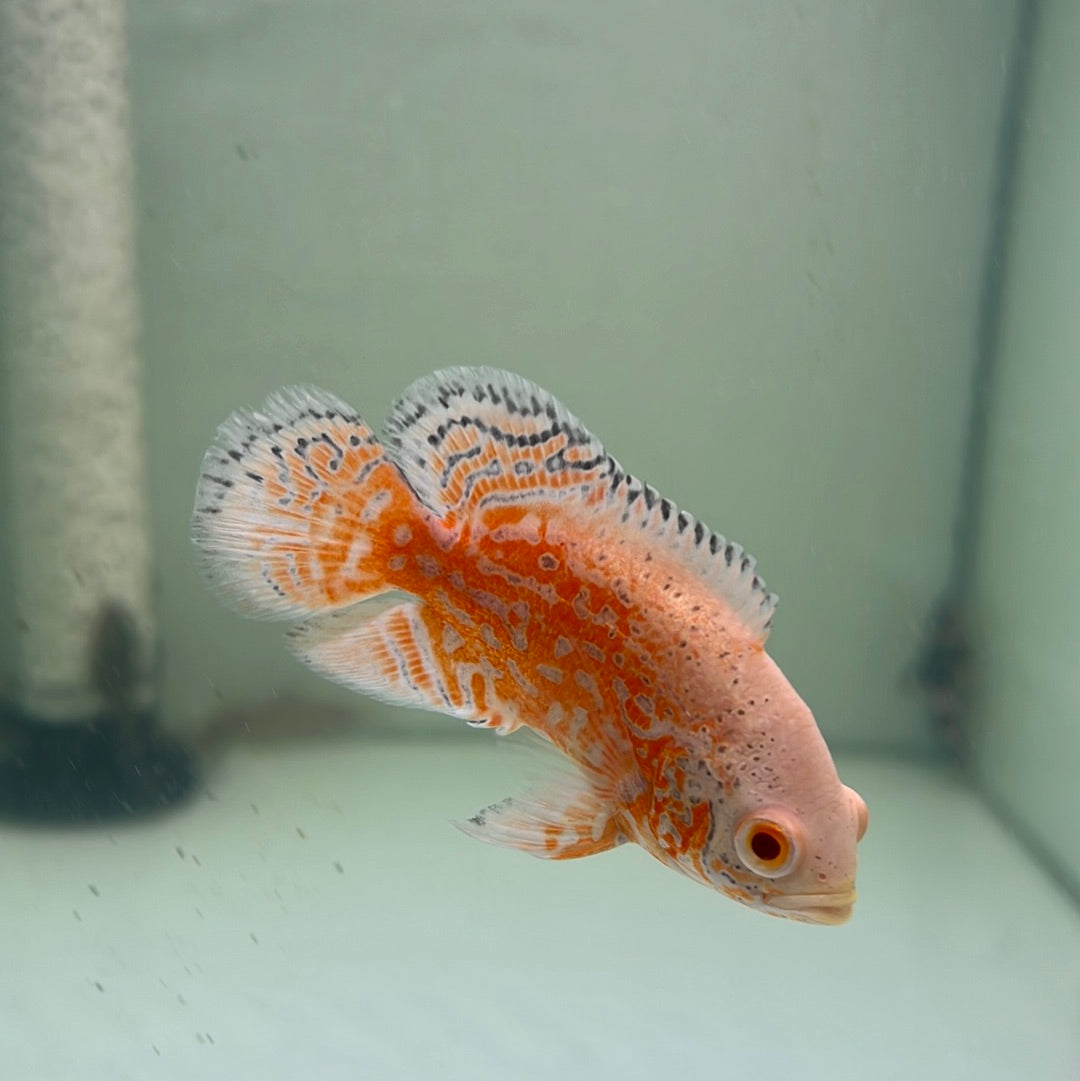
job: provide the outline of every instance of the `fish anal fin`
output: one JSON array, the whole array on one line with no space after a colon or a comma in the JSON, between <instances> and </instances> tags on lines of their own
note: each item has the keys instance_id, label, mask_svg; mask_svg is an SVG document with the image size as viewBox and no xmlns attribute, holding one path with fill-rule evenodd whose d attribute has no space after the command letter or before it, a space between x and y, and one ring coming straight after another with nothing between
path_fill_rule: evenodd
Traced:
<instances>
[{"instance_id":1,"label":"fish anal fin","mask_svg":"<svg viewBox=\"0 0 1080 1081\"><path fill-rule=\"evenodd\" d=\"M395 594L315 618L295 627L288 633L289 644L298 658L325 676L344 685L393 704L433 710L472 719L438 662L421 602L404 594Z\"/></svg>"},{"instance_id":2,"label":"fish anal fin","mask_svg":"<svg viewBox=\"0 0 1080 1081\"><path fill-rule=\"evenodd\" d=\"M454 823L466 834L483 842L517 849L539 858L560 860L584 857L610 849L628 840L619 823L618 808L611 799L580 776L558 778L545 786L491 805L465 821Z\"/></svg>"}]
</instances>

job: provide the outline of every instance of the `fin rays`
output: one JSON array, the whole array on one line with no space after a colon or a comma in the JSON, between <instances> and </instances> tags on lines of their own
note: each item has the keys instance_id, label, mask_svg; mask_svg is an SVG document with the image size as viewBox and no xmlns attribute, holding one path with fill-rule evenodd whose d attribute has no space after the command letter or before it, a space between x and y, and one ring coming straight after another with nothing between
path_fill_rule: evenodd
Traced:
<instances>
[{"instance_id":1,"label":"fin rays","mask_svg":"<svg viewBox=\"0 0 1080 1081\"><path fill-rule=\"evenodd\" d=\"M487 807L466 821L454 823L466 834L484 842L517 849L544 859L572 859L591 855L619 845L628 839L618 825L616 805L595 789L583 775L576 773L552 780L545 786Z\"/></svg>"},{"instance_id":2,"label":"fin rays","mask_svg":"<svg viewBox=\"0 0 1080 1081\"><path fill-rule=\"evenodd\" d=\"M461 715L461 711L439 669L419 601L398 595L366 603L354 608L310 620L292 629L288 636L291 648L298 657L317 671L353 689L395 704Z\"/></svg>"},{"instance_id":3,"label":"fin rays","mask_svg":"<svg viewBox=\"0 0 1080 1081\"><path fill-rule=\"evenodd\" d=\"M385 442L419 498L453 534L466 526L479 530L487 507L538 500L587 509L599 526L647 536L647 542L671 554L725 598L750 632L764 642L778 600L756 573L756 563L741 546L712 531L646 484L625 472L603 446L565 406L542 388L513 373L483 367L445 369L418 380L397 400L385 426Z\"/></svg>"},{"instance_id":4,"label":"fin rays","mask_svg":"<svg viewBox=\"0 0 1080 1081\"><path fill-rule=\"evenodd\" d=\"M518 376L491 368L461 368L439 371L416 382L395 404L383 431L386 445L402 466L419 498L452 529L457 529L490 502L505 503L546 496L550 498L584 497L605 479L616 465L599 443L563 405L540 388Z\"/></svg>"},{"instance_id":5,"label":"fin rays","mask_svg":"<svg viewBox=\"0 0 1080 1081\"><path fill-rule=\"evenodd\" d=\"M318 388L290 387L273 394L259 410L236 411L219 427L216 440L204 456L193 515L192 534L212 583L245 615L273 618L303 616L352 603L390 588L379 552L381 518L392 511L404 516L416 513L415 501L399 472L365 422L343 402Z\"/></svg>"}]
</instances>

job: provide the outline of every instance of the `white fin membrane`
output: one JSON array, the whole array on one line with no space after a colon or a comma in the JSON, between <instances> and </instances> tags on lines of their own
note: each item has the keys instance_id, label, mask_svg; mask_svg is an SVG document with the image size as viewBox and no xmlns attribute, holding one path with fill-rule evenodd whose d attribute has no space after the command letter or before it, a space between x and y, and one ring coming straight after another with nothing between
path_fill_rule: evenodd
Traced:
<instances>
[{"instance_id":1,"label":"white fin membrane","mask_svg":"<svg viewBox=\"0 0 1080 1081\"><path fill-rule=\"evenodd\" d=\"M644 530L659 548L670 553L726 600L751 633L764 642L778 600L756 573L756 562L739 545L714 532L664 498L655 489L625 472L582 423L553 395L520 376L493 368L448 368L419 379L398 398L385 425L384 442L420 500L452 530L460 530L490 506L534 500L578 504L615 528L639 535Z\"/></svg>"}]
</instances>

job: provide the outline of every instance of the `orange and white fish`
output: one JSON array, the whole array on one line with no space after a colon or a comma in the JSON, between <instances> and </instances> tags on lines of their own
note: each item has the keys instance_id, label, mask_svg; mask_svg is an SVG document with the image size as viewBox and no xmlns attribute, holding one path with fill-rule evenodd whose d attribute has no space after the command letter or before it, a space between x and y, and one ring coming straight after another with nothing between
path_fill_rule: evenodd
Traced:
<instances>
[{"instance_id":1,"label":"orange and white fish","mask_svg":"<svg viewBox=\"0 0 1080 1081\"><path fill-rule=\"evenodd\" d=\"M304 619L289 635L297 656L332 679L390 702L440 711L505 734L525 725L547 739L577 768L562 771L544 787L487 808L461 827L480 839L556 859L586 856L632 840L669 867L767 913L817 923L843 923L853 908L857 842L867 827L867 806L853 790L843 785L810 711L763 648L776 603L741 547L716 534L625 471L559 400L518 375L488 368L455 368L420 378L396 401L380 441L353 409L321 389L297 386L274 393L258 411L237 411L221 427L203 462L192 528L213 582L245 615Z\"/></svg>"}]
</instances>

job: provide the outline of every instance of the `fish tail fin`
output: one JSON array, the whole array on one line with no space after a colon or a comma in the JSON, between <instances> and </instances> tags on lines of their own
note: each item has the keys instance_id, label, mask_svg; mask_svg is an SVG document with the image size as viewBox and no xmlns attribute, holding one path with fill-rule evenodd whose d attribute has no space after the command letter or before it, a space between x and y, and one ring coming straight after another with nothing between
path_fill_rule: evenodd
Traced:
<instances>
[{"instance_id":1,"label":"fish tail fin","mask_svg":"<svg viewBox=\"0 0 1080 1081\"><path fill-rule=\"evenodd\" d=\"M212 584L243 614L266 618L309 616L393 590L387 563L394 527L416 521L420 508L408 484L368 425L346 404L318 388L297 386L275 391L259 409L236 411L222 424L202 463L192 522L192 535Z\"/></svg>"}]
</instances>

